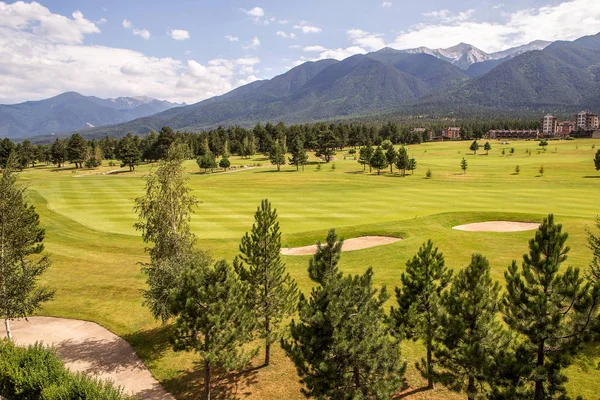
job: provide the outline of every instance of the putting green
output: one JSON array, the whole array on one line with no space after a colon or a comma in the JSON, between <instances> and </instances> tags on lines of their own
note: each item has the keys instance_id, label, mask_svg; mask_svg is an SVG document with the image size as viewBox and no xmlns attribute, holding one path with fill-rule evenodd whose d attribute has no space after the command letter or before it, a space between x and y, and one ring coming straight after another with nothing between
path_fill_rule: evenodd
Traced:
<instances>
[{"instance_id":1,"label":"putting green","mask_svg":"<svg viewBox=\"0 0 600 400\"><path fill-rule=\"evenodd\" d=\"M333 171L331 164L322 164L321 172L316 170L316 159L301 172L285 165L279 173L261 156L248 160L231 157L234 165L263 163L260 167L228 173L200 174L194 161L187 162L190 187L201 202L192 220L192 228L199 238L198 245L218 258L232 259L236 254L241 236L251 227L255 210L262 198L269 198L278 211L283 237L283 247L307 246L324 239L329 228L336 227L342 237L385 236L404 238L392 244L344 253L340 266L347 273L360 273L370 266L374 267L376 283L394 289L407 261L424 241L431 238L444 254L449 267L460 269L468 263L472 252L481 252L490 259L494 277L503 283L503 274L512 259L521 259L534 232L491 233L455 231L452 226L488 221L513 221L539 223L545 215L552 212L570 235L568 243L572 248L568 264L586 268L592 255L586 245L585 229L599 212L600 174L593 169L594 140L550 142L547 152L537 154L537 142L516 142L503 146L494 141L489 155L473 155L468 149L470 142L431 143L409 146L409 154L419 162L414 175L364 173L356 161L339 154ZM141 306L140 290L145 286L138 262L148 260L139 233L132 227L137 218L133 210L134 198L142 194L144 183L143 177L153 166L143 165L134 173L102 175L115 167L104 166L94 172L41 166L22 172L21 179L29 184L31 202L36 205L47 233L46 248L55 263L43 279L58 290L56 300L44 307L43 315L83 319L99 323L129 341L157 379L179 398L191 398L200 383L201 372L195 364L197 356L171 352L168 341L169 329L154 322L146 309ZM249 398L302 398L293 365L277 349L272 367L257 371L238 384L238 390L250 393ZM600 391L600 346L591 345L569 370L569 392L589 398ZM288 269L306 293L313 286L306 273L309 256L284 256ZM419 345L408 342L403 345L403 354L411 362L423 356ZM410 387L418 387L422 381L412 366L406 374ZM461 398L442 389L436 389L435 398ZM465 176L459 167L463 156L470 163ZM432 393L425 392L409 398L431 398ZM224 390L232 390L224 380L218 385ZM425 179L426 170L431 169L432 179ZM542 164L545 172L543 177L537 172ZM520 165L520 174L514 174L515 166Z\"/></svg>"}]
</instances>

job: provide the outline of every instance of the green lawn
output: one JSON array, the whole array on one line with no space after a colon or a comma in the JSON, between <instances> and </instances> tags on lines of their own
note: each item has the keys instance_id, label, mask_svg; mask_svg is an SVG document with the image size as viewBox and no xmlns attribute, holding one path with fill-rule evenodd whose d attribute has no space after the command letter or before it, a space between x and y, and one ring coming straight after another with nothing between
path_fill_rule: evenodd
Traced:
<instances>
[{"instance_id":1,"label":"green lawn","mask_svg":"<svg viewBox=\"0 0 600 400\"><path fill-rule=\"evenodd\" d=\"M232 157L232 165L262 165L251 169L237 169L233 172L200 173L194 161L187 162L190 184L201 203L191 223L202 248L211 251L215 258L233 260L240 238L251 227L254 212L261 199L268 197L279 211L284 246L296 247L324 239L329 228L335 227L343 237L350 238L367 234L399 236L405 240L387 246L345 253L340 264L345 272L360 273L370 266L374 268L376 282L392 289L398 283L406 261L426 239L432 238L444 253L449 266L458 270L467 264L472 252L481 252L490 259L495 279L503 280L503 273L512 259L520 259L533 232L511 233L477 233L454 231L451 226L472 222L491 220L540 221L547 213L554 213L570 235L570 264L585 268L592 256L586 245L585 229L599 213L600 173L594 170L592 146L600 140L550 141L547 152L538 154L537 142L525 141L502 145L494 141L489 156L483 150L474 155L468 150L470 142L431 143L409 146L409 154L419 162L415 174L403 177L395 173L362 173L363 167L340 151L335 160L316 171L316 158L302 173L287 165L278 173L262 155L249 160ZM195 355L173 354L168 345L169 330L153 321L148 311L141 306L140 290L145 286L138 262L148 260L139 234L134 228L133 199L143 193L144 177L153 166L138 166L136 173L102 174L116 167L105 166L93 171L40 167L22 172L21 179L30 185L30 199L36 206L47 231L46 247L55 263L45 277L45 282L57 289L56 300L48 304L41 314L91 320L99 323L128 340L158 379L180 399L193 399L200 383ZM278 349L272 366L240 376L236 387L226 376L219 384L222 389L236 390L242 398L302 398L293 366ZM600 391L600 346L589 346L568 371L570 394L591 398ZM290 271L305 292L312 286L306 272L309 257L283 257ZM406 359L413 362L422 356L419 344L407 343L402 347ZM409 398L460 398L437 388L435 393L418 393ZM414 389L423 383L411 367L407 374L408 384ZM465 176L459 167L463 156L470 163ZM432 170L433 179L424 179L427 168ZM514 175L515 165L520 165L520 175ZM545 170L543 177L537 172L542 164Z\"/></svg>"}]
</instances>

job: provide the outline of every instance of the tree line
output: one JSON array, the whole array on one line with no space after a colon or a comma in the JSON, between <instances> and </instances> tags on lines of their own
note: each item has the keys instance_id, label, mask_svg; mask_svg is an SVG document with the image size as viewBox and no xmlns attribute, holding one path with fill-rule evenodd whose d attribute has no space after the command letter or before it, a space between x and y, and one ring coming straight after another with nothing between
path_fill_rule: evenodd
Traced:
<instances>
[{"instance_id":1,"label":"tree line","mask_svg":"<svg viewBox=\"0 0 600 400\"><path fill-rule=\"evenodd\" d=\"M233 369L245 367L258 351L249 344L261 339L264 350L264 365L269 365L272 344L279 343L296 368L306 397L341 399L369 398L386 399L401 389L406 365L401 356L402 340L423 340L426 354L416 366L427 380L429 389L438 383L465 394L470 399L535 399L566 398L564 370L585 341L596 337L600 330L598 303L600 299L600 238L589 232L589 239L595 256L588 275L575 267L564 267L570 249L566 244L568 236L551 214L543 220L520 264L514 260L504 273L504 290L492 279L490 262L482 254L473 254L467 266L456 273L445 265L444 255L428 240L406 264L406 271L399 276L400 286L395 289L395 306L388 312L385 306L390 297L386 288L374 288L372 267L358 275L344 274L340 268L343 241L332 228L307 265L307 272L315 286L309 294L301 293L281 258L281 234L276 210L268 200L263 200L255 213L253 225L241 240L238 254L231 264L224 260L215 261L208 253L196 248L196 239L188 224L197 202L187 186L182 164L186 150L184 145L173 145L155 173L147 177L146 193L135 201L140 221L136 224L149 248L150 262L143 267L148 286L144 293L145 303L157 319L174 322L173 342L175 350L195 351L204 362L204 399L211 399L211 381L215 368Z\"/></svg>"}]
</instances>

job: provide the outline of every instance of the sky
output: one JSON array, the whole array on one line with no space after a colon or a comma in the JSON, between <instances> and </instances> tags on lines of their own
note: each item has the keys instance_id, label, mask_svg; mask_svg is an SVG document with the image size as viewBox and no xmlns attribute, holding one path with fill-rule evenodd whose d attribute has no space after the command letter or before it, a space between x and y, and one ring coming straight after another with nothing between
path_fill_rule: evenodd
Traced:
<instances>
[{"instance_id":1,"label":"sky","mask_svg":"<svg viewBox=\"0 0 600 400\"><path fill-rule=\"evenodd\" d=\"M148 96L171 101L193 103L221 94L258 79L270 79L304 62L328 58L342 59L355 54L375 51L387 46L398 49L419 47L444 48L463 42L471 44L487 52L493 52L539 40L570 40L600 32L600 0L508 0L500 1L461 0L415 1L385 0L311 0L293 1L271 0L228 0L216 1L194 0L74 0L0 1L0 105L47 98L69 91L106 98L124 96Z\"/></svg>"}]
</instances>

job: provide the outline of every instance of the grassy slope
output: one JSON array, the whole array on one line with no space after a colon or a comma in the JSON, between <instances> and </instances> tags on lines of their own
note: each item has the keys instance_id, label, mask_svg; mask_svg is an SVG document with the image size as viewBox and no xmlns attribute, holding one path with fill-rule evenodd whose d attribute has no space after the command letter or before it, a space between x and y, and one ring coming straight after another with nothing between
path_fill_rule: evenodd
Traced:
<instances>
[{"instance_id":1,"label":"grassy slope","mask_svg":"<svg viewBox=\"0 0 600 400\"><path fill-rule=\"evenodd\" d=\"M372 233L397 236L406 240L387 246L347 253L342 257L342 270L358 274L371 265L375 268L375 281L392 289L398 282L406 261L426 239L432 238L445 254L448 265L456 269L467 265L471 252L481 252L491 260L494 278L501 280L506 267L513 258L520 259L533 233L474 233L453 231L451 227L458 224L495 219L540 221L545 214L553 211L570 235L571 265L586 266L591 255L585 244L585 230L598 212L597 199L600 174L593 171L591 141L551 142L546 153L536 154L537 142L515 142L505 147L495 142L489 156L469 154L467 142L423 144L410 147L410 154L419 161L417 173L413 176L363 174L359 164L338 154L335 172L325 163L319 173L312 164L298 174L287 166L278 174L264 159L242 160L233 156L233 165L263 163L262 168L231 173L199 174L192 160L187 164L194 193L202 202L192 222L201 247L229 260L236 254L239 239L251 225L254 212L261 198L269 198L279 211L285 246L305 245L324 238L329 227L336 227L346 238ZM168 344L168 329L158 325L141 305L140 291L145 281L137 263L146 260L141 239L134 229L133 199L142 193L144 183L142 177L152 167L140 166L136 174L97 175L84 171L60 170L48 166L25 171L21 179L29 182L31 199L37 207L47 231L46 246L55 264L44 280L58 290L56 299L43 310L43 314L93 320L127 339L161 382L180 398L193 398L200 383L194 355L172 353ZM236 391L244 398L301 398L293 365L277 350L271 367L250 372L240 377ZM569 391L589 398L600 390L599 346L590 346L569 370ZM308 257L284 257L289 269L305 292L312 286L306 272ZM416 361L422 354L419 344L407 343L402 348L407 361ZM412 367L407 374L408 385L415 388L423 383ZM469 160L467 174L463 176L459 166L463 156ZM455 398L454 394L436 389L436 398ZM218 387L234 390L233 382L224 378ZM418 393L410 398L432 398L432 393ZM431 181L423 178L427 167L434 173ZM543 164L546 176L538 177L538 168ZM516 164L521 166L520 175L512 175ZM510 146L516 149L515 155L507 156ZM526 148L534 151L530 157L525 154ZM115 168L102 166L101 173ZM507 149L505 158L501 154L502 146Z\"/></svg>"}]
</instances>

